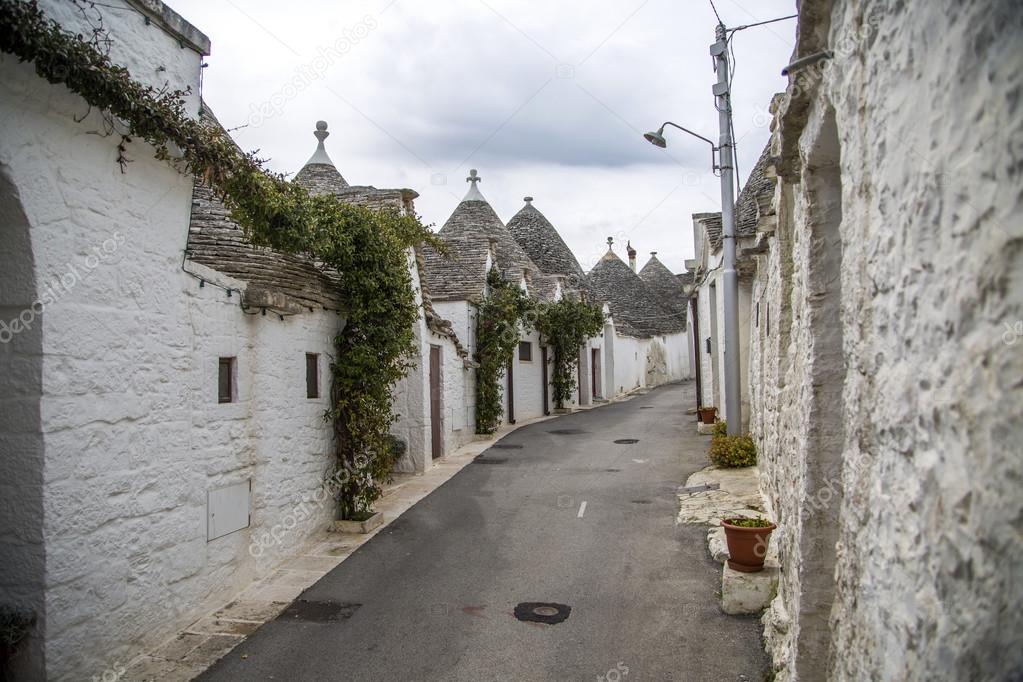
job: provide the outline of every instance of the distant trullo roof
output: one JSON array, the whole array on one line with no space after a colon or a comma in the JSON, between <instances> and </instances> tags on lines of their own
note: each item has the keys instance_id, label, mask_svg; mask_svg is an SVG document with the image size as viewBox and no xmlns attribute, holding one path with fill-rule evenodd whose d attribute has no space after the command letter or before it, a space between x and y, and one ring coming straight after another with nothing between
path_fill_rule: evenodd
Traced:
<instances>
[{"instance_id":1,"label":"distant trullo roof","mask_svg":"<svg viewBox=\"0 0 1023 682\"><path fill-rule=\"evenodd\" d=\"M337 288L337 273L319 266L306 257L285 254L251 244L241 227L230 218L230 212L218 196L197 177L194 182L193 199L186 250L189 260L204 265L256 287L279 291L304 306L312 308L320 306L335 308L340 304ZM401 210L412 210L412 200L419 195L410 189L378 189L371 186L353 187L348 184L334 166L324 147L327 124L320 120L314 133L318 141L316 151L293 181L314 194L333 193L344 201L374 208L392 207ZM202 103L201 123L228 136L207 105Z\"/></svg>"},{"instance_id":2,"label":"distant trullo roof","mask_svg":"<svg viewBox=\"0 0 1023 682\"><path fill-rule=\"evenodd\" d=\"M623 334L644 337L681 332L685 329L685 316L661 304L659 298L635 272L613 252L609 245L608 251L587 275L591 292L609 306L615 325Z\"/></svg>"},{"instance_id":3,"label":"distant trullo roof","mask_svg":"<svg viewBox=\"0 0 1023 682\"><path fill-rule=\"evenodd\" d=\"M533 197L524 197L525 205L510 219L507 228L519 245L541 272L551 275L561 275L567 278L567 287L575 289L583 288L585 281L585 275L577 260L554 226L550 222L532 203Z\"/></svg>"},{"instance_id":4,"label":"distant trullo roof","mask_svg":"<svg viewBox=\"0 0 1023 682\"><path fill-rule=\"evenodd\" d=\"M323 142L330 134L327 130L328 124L324 121L317 121L314 134L318 141L318 145L314 153L295 177L296 182L315 194L334 192L349 187L348 183L340 173L327 153Z\"/></svg>"},{"instance_id":5,"label":"distant trullo roof","mask_svg":"<svg viewBox=\"0 0 1023 682\"><path fill-rule=\"evenodd\" d=\"M470 189L437 234L448 244L448 253L443 255L428 246L424 248L425 272L434 300L477 300L485 289L487 256L493 243L496 266L506 281L518 283L528 271L534 280L540 279L535 293L550 291L550 283L519 245L482 194L477 185L482 179L473 168L468 178Z\"/></svg>"},{"instance_id":6,"label":"distant trullo roof","mask_svg":"<svg viewBox=\"0 0 1023 682\"><path fill-rule=\"evenodd\" d=\"M639 272L640 277L657 297L659 302L666 307L680 314L683 324L686 319L688 300L682 283L677 276L670 271L656 256L656 252L652 252L649 260Z\"/></svg>"}]
</instances>

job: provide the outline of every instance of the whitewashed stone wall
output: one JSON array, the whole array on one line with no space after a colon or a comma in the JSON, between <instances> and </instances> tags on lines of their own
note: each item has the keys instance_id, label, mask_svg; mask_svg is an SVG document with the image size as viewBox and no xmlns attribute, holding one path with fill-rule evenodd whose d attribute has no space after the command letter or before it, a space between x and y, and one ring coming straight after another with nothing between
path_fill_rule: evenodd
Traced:
<instances>
[{"instance_id":1,"label":"whitewashed stone wall","mask_svg":"<svg viewBox=\"0 0 1023 682\"><path fill-rule=\"evenodd\" d=\"M152 150L139 142L128 144L129 172L122 174L116 162L118 137L103 137L104 123L95 111L76 123L90 108L62 86L46 84L31 67L0 55L0 116L5 122L0 148L3 204L4 224L5 264L0 306L5 324L37 301L28 332L18 332L0 350L4 367L0 428L5 462L19 462L3 491L0 600L34 610L39 622L14 673L29 679L63 679L98 674L179 626L189 617L178 610L167 618L167 609L199 603L221 578L215 568L206 569L205 516L196 521L194 503L221 471L215 466L199 480L175 477L175 469L192 456L190 393L202 367L182 357L188 344L188 308L182 295L181 251L187 232L192 181L152 157ZM192 87L187 110L197 114L200 55L126 7L104 11L105 23L114 39L110 55L140 79L155 86ZM90 32L74 4L53 1L40 3L45 12L73 31Z\"/></svg>"},{"instance_id":2,"label":"whitewashed stone wall","mask_svg":"<svg viewBox=\"0 0 1023 682\"><path fill-rule=\"evenodd\" d=\"M443 433L445 452L449 452L473 440L475 436L475 370L466 368L462 359L456 355L453 347L442 346L442 366L443 408L445 423ZM449 301L447 302L434 302L434 307L438 314L452 323L452 328L465 347L474 353L475 347L475 307L464 301Z\"/></svg>"},{"instance_id":3,"label":"whitewashed stone wall","mask_svg":"<svg viewBox=\"0 0 1023 682\"><path fill-rule=\"evenodd\" d=\"M1017 139L1023 139L1021 17L1018 2L802 2L798 55L830 47L836 55L826 68L800 77L783 102L774 150L783 180L778 190L779 231L762 263L754 298L761 301L761 326L752 356L755 419L769 513L782 524L776 535L783 567L780 591L764 622L780 680L1015 680L1023 671L1018 635L1023 625L1023 584L1016 569L1023 557L1023 538L1011 529L1023 515L1023 463L1017 453L1023 433L1023 399L1017 378L1023 375L1023 247L1023 196Z\"/></svg>"}]
</instances>

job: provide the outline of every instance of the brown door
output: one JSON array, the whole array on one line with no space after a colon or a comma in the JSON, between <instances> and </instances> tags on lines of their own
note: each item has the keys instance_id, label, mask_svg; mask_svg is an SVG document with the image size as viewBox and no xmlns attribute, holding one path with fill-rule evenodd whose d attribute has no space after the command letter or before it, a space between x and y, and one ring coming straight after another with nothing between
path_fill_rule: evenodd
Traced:
<instances>
[{"instance_id":1,"label":"brown door","mask_svg":"<svg viewBox=\"0 0 1023 682\"><path fill-rule=\"evenodd\" d=\"M513 364L514 360L509 360L507 367L508 411L508 420L510 424L515 424L514 392L514 387Z\"/></svg>"},{"instance_id":2,"label":"brown door","mask_svg":"<svg viewBox=\"0 0 1023 682\"><path fill-rule=\"evenodd\" d=\"M599 349L591 349L591 380L592 398L598 398L600 393L598 384L599 368Z\"/></svg>"},{"instance_id":3,"label":"brown door","mask_svg":"<svg viewBox=\"0 0 1023 682\"><path fill-rule=\"evenodd\" d=\"M430 365L429 374L430 396L431 432L431 459L438 459L443 457L441 407L441 348L437 346L430 346Z\"/></svg>"},{"instance_id":4,"label":"brown door","mask_svg":"<svg viewBox=\"0 0 1023 682\"><path fill-rule=\"evenodd\" d=\"M549 406L548 351L547 346L541 346L541 353L542 387L542 409L544 415L550 415Z\"/></svg>"}]
</instances>

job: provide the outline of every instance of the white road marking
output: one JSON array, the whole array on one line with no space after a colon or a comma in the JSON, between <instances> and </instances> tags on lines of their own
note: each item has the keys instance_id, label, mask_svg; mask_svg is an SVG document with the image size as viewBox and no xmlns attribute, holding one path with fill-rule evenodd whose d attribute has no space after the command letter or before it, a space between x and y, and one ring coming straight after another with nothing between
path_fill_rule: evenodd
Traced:
<instances>
[{"instance_id":1,"label":"white road marking","mask_svg":"<svg viewBox=\"0 0 1023 682\"><path fill-rule=\"evenodd\" d=\"M577 515L577 518L583 518L586 509L587 503L586 501L582 501Z\"/></svg>"},{"instance_id":2,"label":"white road marking","mask_svg":"<svg viewBox=\"0 0 1023 682\"><path fill-rule=\"evenodd\" d=\"M647 462L649 460L643 459L632 459L633 462L639 464L643 464Z\"/></svg>"}]
</instances>

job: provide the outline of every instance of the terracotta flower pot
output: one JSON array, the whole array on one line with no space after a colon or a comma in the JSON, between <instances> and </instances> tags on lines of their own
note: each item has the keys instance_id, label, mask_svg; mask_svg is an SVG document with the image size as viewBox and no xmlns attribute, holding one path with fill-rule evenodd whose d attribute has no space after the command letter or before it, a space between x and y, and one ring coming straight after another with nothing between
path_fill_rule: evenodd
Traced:
<instances>
[{"instance_id":1,"label":"terracotta flower pot","mask_svg":"<svg viewBox=\"0 0 1023 682\"><path fill-rule=\"evenodd\" d=\"M721 524L725 531L726 541L729 555L728 566L734 570L749 573L762 571L768 548L769 536L777 526L771 522L769 526L749 528L733 525L728 522L735 519L724 519Z\"/></svg>"},{"instance_id":2,"label":"terracotta flower pot","mask_svg":"<svg viewBox=\"0 0 1023 682\"><path fill-rule=\"evenodd\" d=\"M717 407L701 407L698 412L699 419L702 423L709 424L713 424L716 420Z\"/></svg>"}]
</instances>

